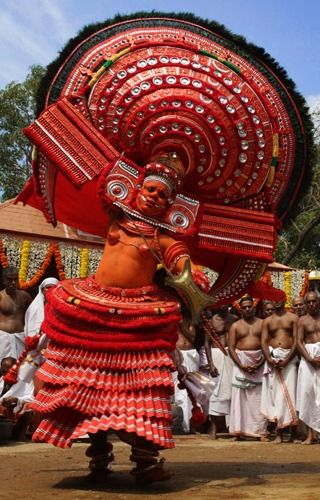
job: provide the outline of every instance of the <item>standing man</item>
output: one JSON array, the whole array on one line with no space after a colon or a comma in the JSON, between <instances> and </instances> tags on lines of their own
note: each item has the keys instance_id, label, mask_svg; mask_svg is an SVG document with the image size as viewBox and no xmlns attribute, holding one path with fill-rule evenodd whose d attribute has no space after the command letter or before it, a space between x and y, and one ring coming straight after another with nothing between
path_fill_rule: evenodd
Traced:
<instances>
[{"instance_id":1,"label":"standing man","mask_svg":"<svg viewBox=\"0 0 320 500\"><path fill-rule=\"evenodd\" d=\"M9 266L3 270L3 279L4 289L0 291L0 360L6 357L11 357L18 358L24 348L24 341L25 335L24 331L25 313L32 300L31 296L25 291L18 289L19 283L18 271L14 266Z\"/></svg>"},{"instance_id":2,"label":"standing man","mask_svg":"<svg viewBox=\"0 0 320 500\"><path fill-rule=\"evenodd\" d=\"M195 327L185 313L183 319L179 326L178 335L178 340L176 345L177 365L177 370L185 371L185 373L198 371L199 367L199 353L194 347L196 332ZM179 385L178 371L174 371L173 376L174 384L175 388L174 399L175 404L183 410L183 430L186 434L190 432L190 421L192 414L192 403L185 388L180 388Z\"/></svg>"},{"instance_id":3,"label":"standing man","mask_svg":"<svg viewBox=\"0 0 320 500\"><path fill-rule=\"evenodd\" d=\"M306 305L303 298L300 296L296 296L298 297L293 298L291 305L292 312L298 316L299 317L300 317L306 314Z\"/></svg>"},{"instance_id":4,"label":"standing man","mask_svg":"<svg viewBox=\"0 0 320 500\"><path fill-rule=\"evenodd\" d=\"M267 421L260 411L262 378L263 374L264 357L261 348L262 319L256 317L254 303L252 297L244 297L239 301L242 318L231 325L229 333L229 353L235 364L233 370L231 403L229 432L237 437L244 436L256 437L263 441L267 439Z\"/></svg>"},{"instance_id":5,"label":"standing man","mask_svg":"<svg viewBox=\"0 0 320 500\"><path fill-rule=\"evenodd\" d=\"M298 421L295 406L295 399L297 375L297 364L296 349L297 327L298 317L291 312L286 311L285 306L285 301L280 302L275 302L275 311L273 315L265 318L263 322L262 341L262 347L267 363L263 379L262 392L262 401L261 410L268 420L277 423L275 443L281 443L283 440L283 430L290 426L296 427ZM291 433L291 439L292 441L294 432Z\"/></svg>"},{"instance_id":6,"label":"standing man","mask_svg":"<svg viewBox=\"0 0 320 500\"><path fill-rule=\"evenodd\" d=\"M214 385L209 402L208 415L210 423L208 433L211 439L217 439L217 426L221 420L228 428L231 400L231 388L233 364L230 356L223 353L220 348L213 346L210 339L207 335L205 338L205 345L200 348L200 368L204 371L208 371L212 379ZM231 326L239 317L229 312L229 306L225 305L220 307L211 319L212 326L219 339L222 346L227 349L228 335Z\"/></svg>"},{"instance_id":7,"label":"standing man","mask_svg":"<svg viewBox=\"0 0 320 500\"><path fill-rule=\"evenodd\" d=\"M298 374L297 397L297 409L300 420L304 422L307 427L307 436L303 444L312 444L314 440L314 431L320 432L320 305L318 295L314 292L308 292L305 297L305 301L307 308L307 314L301 317L298 322L298 331L297 348L302 357Z\"/></svg>"},{"instance_id":8,"label":"standing man","mask_svg":"<svg viewBox=\"0 0 320 500\"><path fill-rule=\"evenodd\" d=\"M269 300L263 300L262 309L262 317L265 318L271 316L274 312L275 311L274 302Z\"/></svg>"}]
</instances>

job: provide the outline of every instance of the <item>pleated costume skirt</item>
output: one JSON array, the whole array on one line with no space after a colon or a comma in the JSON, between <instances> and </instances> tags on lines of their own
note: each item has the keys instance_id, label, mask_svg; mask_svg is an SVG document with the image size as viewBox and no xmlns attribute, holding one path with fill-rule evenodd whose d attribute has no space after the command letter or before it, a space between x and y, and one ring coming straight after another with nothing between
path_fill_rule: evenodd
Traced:
<instances>
[{"instance_id":1,"label":"pleated costume skirt","mask_svg":"<svg viewBox=\"0 0 320 500\"><path fill-rule=\"evenodd\" d=\"M174 390L171 373L174 368L170 354L175 348L178 324L181 318L179 305L174 299L153 286L136 289L103 288L91 277L85 280L68 280L49 291L42 330L51 339L45 353L46 360L37 373L42 385L31 408L40 412L43 418L33 437L33 441L44 441L60 447L69 447L74 440L87 433L95 433L99 430L123 430L143 437L162 448L174 447L171 430L171 412L170 397Z\"/></svg>"}]
</instances>

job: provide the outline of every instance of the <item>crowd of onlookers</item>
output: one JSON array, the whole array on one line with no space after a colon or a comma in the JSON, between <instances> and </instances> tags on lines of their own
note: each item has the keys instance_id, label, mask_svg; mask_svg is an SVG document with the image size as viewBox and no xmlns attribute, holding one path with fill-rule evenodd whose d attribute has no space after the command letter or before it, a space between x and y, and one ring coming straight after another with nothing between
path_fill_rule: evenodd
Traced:
<instances>
[{"instance_id":1,"label":"crowd of onlookers","mask_svg":"<svg viewBox=\"0 0 320 500\"><path fill-rule=\"evenodd\" d=\"M266 441L273 440L280 443L285 440L302 442L308 444L316 442L320 431L320 306L318 294L310 290L304 297L293 298L291 310L286 309L285 301L275 302L268 300L257 301L249 296L242 297L237 304L204 311L200 325L192 325L186 310L181 323L176 350L173 355L177 370L173 374L175 391L172 403L173 413L173 429L175 433L206 432L214 440L220 432L227 433L237 439L251 437ZM19 289L18 271L10 266L3 271L3 288L0 292L0 424L11 423L11 437L18 440L29 439L39 420L29 406L37 391L36 372L44 359L47 338L40 334L40 327L43 320L46 289L57 284L56 278L47 278L39 286L38 293L34 299L25 291Z\"/></svg>"},{"instance_id":2,"label":"crowd of onlookers","mask_svg":"<svg viewBox=\"0 0 320 500\"><path fill-rule=\"evenodd\" d=\"M304 297L294 297L290 311L285 306L285 301L275 302L268 300L258 302L248 296L243 296L236 305L223 307L213 312L208 320L221 341L219 346L207 336L199 341L202 331L201 326L195 329L186 318L180 329L177 347L179 354L175 356L177 366L174 403L176 432L194 432L200 429L193 425L192 411L196 403L207 418L202 430L215 440L218 431L227 432L237 440L249 437L280 443L287 440L309 444L316 442L320 431L320 306L318 294L311 290ZM191 388L195 396L192 403L188 395Z\"/></svg>"}]
</instances>

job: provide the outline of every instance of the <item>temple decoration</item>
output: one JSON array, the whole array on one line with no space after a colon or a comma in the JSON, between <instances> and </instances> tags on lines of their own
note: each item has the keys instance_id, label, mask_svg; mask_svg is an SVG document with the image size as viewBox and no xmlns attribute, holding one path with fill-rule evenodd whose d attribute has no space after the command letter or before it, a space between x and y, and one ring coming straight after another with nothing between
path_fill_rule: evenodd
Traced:
<instances>
[{"instance_id":1,"label":"temple decoration","mask_svg":"<svg viewBox=\"0 0 320 500\"><path fill-rule=\"evenodd\" d=\"M184 182L163 221L147 220L149 224L157 225L187 242L193 260L213 270L219 276L212 285L210 292L218 303L227 303L239 297L259 279L267 263L272 261L278 230L296 201L301 188L307 182L311 145L311 123L302 97L294 90L294 85L275 61L262 50L233 35L216 23L210 23L189 15L140 13L87 27L68 44L59 57L49 68L40 91L39 117L24 132L34 145L33 177L17 199L40 208L51 223L55 225L57 220L95 235L105 236L111 210L121 210L133 217L139 217L135 208L135 194L147 173L146 166L161 151L174 152L182 161L184 168ZM81 254L77 266L84 276L88 265L85 254Z\"/></svg>"}]
</instances>

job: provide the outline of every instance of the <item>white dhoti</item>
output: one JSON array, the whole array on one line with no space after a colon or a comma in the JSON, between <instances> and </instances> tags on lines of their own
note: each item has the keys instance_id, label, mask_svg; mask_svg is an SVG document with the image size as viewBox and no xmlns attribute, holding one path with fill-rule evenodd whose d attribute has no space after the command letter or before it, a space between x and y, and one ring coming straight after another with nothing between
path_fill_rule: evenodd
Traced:
<instances>
[{"instance_id":1,"label":"white dhoti","mask_svg":"<svg viewBox=\"0 0 320 500\"><path fill-rule=\"evenodd\" d=\"M183 432L190 432L190 421L192 414L192 403L187 393L186 389L180 389L178 386L179 382L177 372L173 372L173 377L175 389L174 399L176 405L182 408L183 412ZM183 357L183 365L188 372L195 372L199 370L199 352L195 349L188 350L182 350L180 351Z\"/></svg>"},{"instance_id":2,"label":"white dhoti","mask_svg":"<svg viewBox=\"0 0 320 500\"><path fill-rule=\"evenodd\" d=\"M232 378L233 362L230 357L225 355L219 348L211 348L211 354L213 363L218 371L218 377L210 377L213 388L210 395L208 411L208 415L221 416L229 415L230 412L231 396ZM204 352L200 352L200 366L204 366L208 364Z\"/></svg>"},{"instance_id":3,"label":"white dhoti","mask_svg":"<svg viewBox=\"0 0 320 500\"><path fill-rule=\"evenodd\" d=\"M229 429L230 434L235 435L244 435L254 437L260 437L267 435L267 420L260 411L263 370L263 365L253 373L249 373L242 370L235 364L233 365L231 403ZM245 351L235 350L243 366L252 366L261 361L263 355L261 350Z\"/></svg>"},{"instance_id":4,"label":"white dhoti","mask_svg":"<svg viewBox=\"0 0 320 500\"><path fill-rule=\"evenodd\" d=\"M261 411L269 421L276 422L279 429L298 424L295 401L297 377L297 357L294 357L285 368L273 368L267 362L265 363L262 387L262 392ZM290 351L289 349L278 348L270 348L271 356L278 360L286 358Z\"/></svg>"},{"instance_id":5,"label":"white dhoti","mask_svg":"<svg viewBox=\"0 0 320 500\"><path fill-rule=\"evenodd\" d=\"M308 426L318 432L320 432L320 368L315 368L303 358L302 358L299 366L297 388L297 398L296 407L300 420L302 421ZM320 342L310 344L305 344L305 348L312 359L313 358L320 357Z\"/></svg>"},{"instance_id":6,"label":"white dhoti","mask_svg":"<svg viewBox=\"0 0 320 500\"><path fill-rule=\"evenodd\" d=\"M25 345L25 333L23 332L14 333L10 333L0 330L0 360L6 357L18 358L24 349Z\"/></svg>"}]
</instances>

